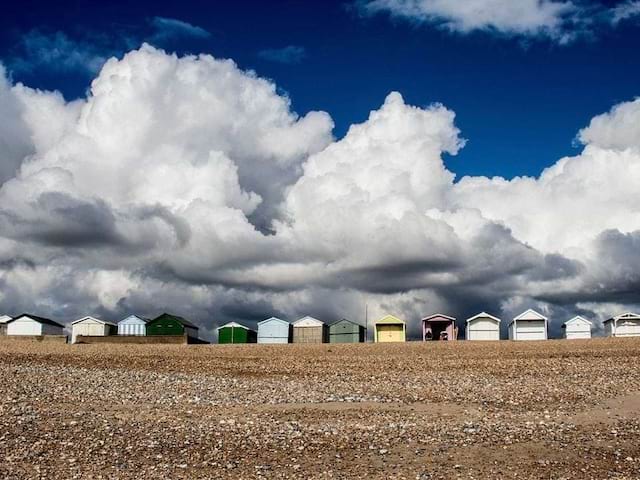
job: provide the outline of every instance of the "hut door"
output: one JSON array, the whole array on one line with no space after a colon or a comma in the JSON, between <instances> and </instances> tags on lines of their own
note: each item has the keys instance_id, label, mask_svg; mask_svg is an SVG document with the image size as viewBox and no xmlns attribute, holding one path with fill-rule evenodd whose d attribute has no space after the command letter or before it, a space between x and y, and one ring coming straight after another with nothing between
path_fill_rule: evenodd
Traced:
<instances>
[{"instance_id":1,"label":"hut door","mask_svg":"<svg viewBox=\"0 0 640 480\"><path fill-rule=\"evenodd\" d=\"M378 342L395 342L402 341L402 325L378 325Z\"/></svg>"}]
</instances>

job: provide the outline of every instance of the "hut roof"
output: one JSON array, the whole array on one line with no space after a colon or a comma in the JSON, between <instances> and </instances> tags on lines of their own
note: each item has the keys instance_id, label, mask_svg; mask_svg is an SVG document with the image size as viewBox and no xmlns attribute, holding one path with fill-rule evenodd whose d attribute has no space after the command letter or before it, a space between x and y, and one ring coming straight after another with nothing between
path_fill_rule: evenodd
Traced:
<instances>
[{"instance_id":1,"label":"hut roof","mask_svg":"<svg viewBox=\"0 0 640 480\"><path fill-rule=\"evenodd\" d=\"M230 322L218 327L217 330L219 330L223 328L231 328L229 327L237 328L241 328L247 330L251 330L251 329L247 327L236 322L232 322L234 321Z\"/></svg>"},{"instance_id":2,"label":"hut roof","mask_svg":"<svg viewBox=\"0 0 640 480\"><path fill-rule=\"evenodd\" d=\"M511 321L509 325L510 325L515 321L535 321L542 320L547 321L548 319L547 317L532 309L528 309L517 316Z\"/></svg>"},{"instance_id":3,"label":"hut roof","mask_svg":"<svg viewBox=\"0 0 640 480\"><path fill-rule=\"evenodd\" d=\"M482 318L488 318L500 323L501 321L500 319L492 315L485 312L482 312L478 314L471 317L466 320L466 323L469 323L475 320Z\"/></svg>"},{"instance_id":4,"label":"hut roof","mask_svg":"<svg viewBox=\"0 0 640 480\"><path fill-rule=\"evenodd\" d=\"M294 322L293 323L294 326L303 327L314 327L323 326L324 324L325 323L313 317L309 316L306 316L299 319Z\"/></svg>"},{"instance_id":5,"label":"hut roof","mask_svg":"<svg viewBox=\"0 0 640 480\"><path fill-rule=\"evenodd\" d=\"M356 325L363 328L365 327L358 323L345 318L344 318L330 324L329 326L337 325L337 324L345 322L351 324Z\"/></svg>"},{"instance_id":6,"label":"hut roof","mask_svg":"<svg viewBox=\"0 0 640 480\"><path fill-rule=\"evenodd\" d=\"M630 312L626 312L612 317L604 321L603 323L606 323L614 320L629 319L640 319L640 315Z\"/></svg>"},{"instance_id":7,"label":"hut roof","mask_svg":"<svg viewBox=\"0 0 640 480\"><path fill-rule=\"evenodd\" d=\"M290 323L286 321L276 317L272 317L268 318L257 323L260 325L269 322L277 322L285 324L289 324Z\"/></svg>"},{"instance_id":8,"label":"hut roof","mask_svg":"<svg viewBox=\"0 0 640 480\"><path fill-rule=\"evenodd\" d=\"M406 322L392 315L386 315L380 319L375 322L376 326L378 324L405 324Z\"/></svg>"},{"instance_id":9,"label":"hut roof","mask_svg":"<svg viewBox=\"0 0 640 480\"><path fill-rule=\"evenodd\" d=\"M71 322L71 325L74 325L78 323L82 322L86 320L91 320L95 321L104 325L116 326L116 324L102 320L92 316L86 316Z\"/></svg>"},{"instance_id":10,"label":"hut roof","mask_svg":"<svg viewBox=\"0 0 640 480\"><path fill-rule=\"evenodd\" d=\"M24 313L17 316L6 322L7 324L17 320L23 317L29 318L37 322L42 324L46 324L63 328L65 326L52 320L47 318L29 314Z\"/></svg>"},{"instance_id":11,"label":"hut roof","mask_svg":"<svg viewBox=\"0 0 640 480\"><path fill-rule=\"evenodd\" d=\"M145 324L150 322L150 319L137 315L130 315L125 318L121 320L117 323L122 323L131 319L136 319L140 320L145 323Z\"/></svg>"},{"instance_id":12,"label":"hut roof","mask_svg":"<svg viewBox=\"0 0 640 480\"><path fill-rule=\"evenodd\" d=\"M441 314L435 314L422 318L422 321L438 321L438 319L442 319L446 321L454 321L455 323L456 318L447 315Z\"/></svg>"},{"instance_id":13,"label":"hut roof","mask_svg":"<svg viewBox=\"0 0 640 480\"><path fill-rule=\"evenodd\" d=\"M198 329L199 327L193 324L184 318L179 316L166 313L162 313L162 314L150 321L152 322L159 321L157 320L164 319L171 319L176 321L183 325L184 327L195 328L193 329Z\"/></svg>"},{"instance_id":14,"label":"hut roof","mask_svg":"<svg viewBox=\"0 0 640 480\"><path fill-rule=\"evenodd\" d=\"M591 325L592 325L592 322L585 318L581 316L576 316L567 321L562 325L562 328L565 328L567 324L568 325L577 321L584 321Z\"/></svg>"}]
</instances>

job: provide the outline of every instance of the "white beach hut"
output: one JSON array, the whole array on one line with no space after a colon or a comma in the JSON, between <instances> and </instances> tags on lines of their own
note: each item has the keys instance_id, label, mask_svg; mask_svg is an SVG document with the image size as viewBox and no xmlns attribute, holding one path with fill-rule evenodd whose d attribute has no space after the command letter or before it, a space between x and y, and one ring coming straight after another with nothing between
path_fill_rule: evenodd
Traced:
<instances>
[{"instance_id":1,"label":"white beach hut","mask_svg":"<svg viewBox=\"0 0 640 480\"><path fill-rule=\"evenodd\" d=\"M631 312L627 312L608 319L603 322L604 330L606 336L621 337L640 336L640 315Z\"/></svg>"},{"instance_id":2,"label":"white beach hut","mask_svg":"<svg viewBox=\"0 0 640 480\"><path fill-rule=\"evenodd\" d=\"M22 314L6 322L7 330L7 335L26 336L59 335L63 335L64 326L50 319L30 314Z\"/></svg>"},{"instance_id":3,"label":"white beach hut","mask_svg":"<svg viewBox=\"0 0 640 480\"><path fill-rule=\"evenodd\" d=\"M546 340L548 336L548 318L533 309L529 309L524 312L513 319L509 325L509 340Z\"/></svg>"},{"instance_id":4,"label":"white beach hut","mask_svg":"<svg viewBox=\"0 0 640 480\"><path fill-rule=\"evenodd\" d=\"M76 343L78 335L87 336L103 336L114 335L117 331L117 327L114 323L107 322L91 316L85 316L71 323L72 331L72 343Z\"/></svg>"},{"instance_id":5,"label":"white beach hut","mask_svg":"<svg viewBox=\"0 0 640 480\"><path fill-rule=\"evenodd\" d=\"M485 312L482 312L466 320L466 334L465 336L467 340L476 340L493 341L500 340L500 319Z\"/></svg>"},{"instance_id":6,"label":"white beach hut","mask_svg":"<svg viewBox=\"0 0 640 480\"><path fill-rule=\"evenodd\" d=\"M118 322L117 328L118 328L117 335L123 335L146 336L146 326L149 321L149 319L135 315L131 315Z\"/></svg>"},{"instance_id":7,"label":"white beach hut","mask_svg":"<svg viewBox=\"0 0 640 480\"><path fill-rule=\"evenodd\" d=\"M576 316L564 323L562 327L563 331L563 337L566 339L586 339L591 338L592 322L580 316Z\"/></svg>"}]
</instances>

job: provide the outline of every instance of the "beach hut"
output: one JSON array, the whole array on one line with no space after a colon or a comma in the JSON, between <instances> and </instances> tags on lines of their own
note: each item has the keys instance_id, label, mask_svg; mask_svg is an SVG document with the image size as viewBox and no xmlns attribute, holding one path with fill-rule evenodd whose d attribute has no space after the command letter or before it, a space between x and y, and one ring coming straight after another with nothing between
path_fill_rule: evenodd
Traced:
<instances>
[{"instance_id":1,"label":"beach hut","mask_svg":"<svg viewBox=\"0 0 640 480\"><path fill-rule=\"evenodd\" d=\"M402 320L392 315L388 315L375 322L374 327L374 341L378 343L399 342L406 342L406 323Z\"/></svg>"},{"instance_id":2,"label":"beach hut","mask_svg":"<svg viewBox=\"0 0 640 480\"><path fill-rule=\"evenodd\" d=\"M627 312L608 319L603 322L604 330L606 336L621 337L640 336L640 315L631 312Z\"/></svg>"},{"instance_id":3,"label":"beach hut","mask_svg":"<svg viewBox=\"0 0 640 480\"><path fill-rule=\"evenodd\" d=\"M7 328L6 323L12 319L12 317L8 315L0 315L0 336L6 335Z\"/></svg>"},{"instance_id":4,"label":"beach hut","mask_svg":"<svg viewBox=\"0 0 640 480\"><path fill-rule=\"evenodd\" d=\"M591 334L592 322L580 316L576 316L566 322L562 325L563 333L563 337L566 339L586 339L591 338Z\"/></svg>"},{"instance_id":5,"label":"beach hut","mask_svg":"<svg viewBox=\"0 0 640 480\"><path fill-rule=\"evenodd\" d=\"M311 316L306 316L301 318L293 323L293 343L310 343L315 344L328 342L328 326L323 322Z\"/></svg>"},{"instance_id":6,"label":"beach hut","mask_svg":"<svg viewBox=\"0 0 640 480\"><path fill-rule=\"evenodd\" d=\"M548 318L532 309L529 309L524 312L513 319L509 325L508 331L510 340L547 340L548 324Z\"/></svg>"},{"instance_id":7,"label":"beach hut","mask_svg":"<svg viewBox=\"0 0 640 480\"><path fill-rule=\"evenodd\" d=\"M235 322L230 322L217 328L218 336L218 344L237 344L256 343L257 339L257 332L245 326Z\"/></svg>"},{"instance_id":8,"label":"beach hut","mask_svg":"<svg viewBox=\"0 0 640 480\"><path fill-rule=\"evenodd\" d=\"M482 312L467 319L466 324L465 336L467 340L492 341L500 340L500 319L485 312Z\"/></svg>"},{"instance_id":9,"label":"beach hut","mask_svg":"<svg viewBox=\"0 0 640 480\"><path fill-rule=\"evenodd\" d=\"M54 335L63 335L64 326L50 319L30 314L22 314L6 322L7 334L9 336L31 336Z\"/></svg>"},{"instance_id":10,"label":"beach hut","mask_svg":"<svg viewBox=\"0 0 640 480\"><path fill-rule=\"evenodd\" d=\"M262 344L285 344L291 342L292 332L292 328L290 323L284 320L275 317L271 317L258 323L258 332L257 343Z\"/></svg>"},{"instance_id":11,"label":"beach hut","mask_svg":"<svg viewBox=\"0 0 640 480\"><path fill-rule=\"evenodd\" d=\"M71 323L71 329L72 333L71 338L72 343L76 343L78 335L87 336L102 336L115 335L117 332L117 325L99 319L91 316L85 316Z\"/></svg>"},{"instance_id":12,"label":"beach hut","mask_svg":"<svg viewBox=\"0 0 640 480\"><path fill-rule=\"evenodd\" d=\"M182 317L166 313L164 313L149 321L146 326L146 336L175 336L186 335L192 338L198 338L198 327L188 321Z\"/></svg>"},{"instance_id":13,"label":"beach hut","mask_svg":"<svg viewBox=\"0 0 640 480\"><path fill-rule=\"evenodd\" d=\"M366 329L361 325L346 319L342 319L336 322L335 322L329 326L329 343L361 343L365 341Z\"/></svg>"},{"instance_id":14,"label":"beach hut","mask_svg":"<svg viewBox=\"0 0 640 480\"><path fill-rule=\"evenodd\" d=\"M135 315L131 315L118 322L117 326L118 330L117 334L121 335L146 336L146 326L149 322L149 319Z\"/></svg>"},{"instance_id":15,"label":"beach hut","mask_svg":"<svg viewBox=\"0 0 640 480\"><path fill-rule=\"evenodd\" d=\"M441 314L435 314L422 319L422 325L423 341L439 340L448 341L452 341L457 340L458 330L456 326L456 318Z\"/></svg>"}]
</instances>

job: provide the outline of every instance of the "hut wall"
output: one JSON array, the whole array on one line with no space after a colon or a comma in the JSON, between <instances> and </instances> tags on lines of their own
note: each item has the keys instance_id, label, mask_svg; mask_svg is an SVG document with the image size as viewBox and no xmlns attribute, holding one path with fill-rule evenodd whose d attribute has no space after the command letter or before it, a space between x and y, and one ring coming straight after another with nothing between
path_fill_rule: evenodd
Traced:
<instances>
[{"instance_id":1,"label":"hut wall","mask_svg":"<svg viewBox=\"0 0 640 480\"><path fill-rule=\"evenodd\" d=\"M325 343L326 335L327 330L325 326L303 327L294 325L293 330L293 343L313 343L311 344Z\"/></svg>"},{"instance_id":2,"label":"hut wall","mask_svg":"<svg viewBox=\"0 0 640 480\"><path fill-rule=\"evenodd\" d=\"M405 341L404 325L400 324L375 324L376 332L376 342L380 343L401 342Z\"/></svg>"},{"instance_id":3,"label":"hut wall","mask_svg":"<svg viewBox=\"0 0 640 480\"><path fill-rule=\"evenodd\" d=\"M360 325L347 321L340 321L333 324L329 328L329 343L359 343L365 341L365 328Z\"/></svg>"},{"instance_id":4,"label":"hut wall","mask_svg":"<svg viewBox=\"0 0 640 480\"><path fill-rule=\"evenodd\" d=\"M43 325L36 321L25 317L20 318L11 322L7 325L7 335L22 335L37 336L46 334L43 329Z\"/></svg>"},{"instance_id":5,"label":"hut wall","mask_svg":"<svg viewBox=\"0 0 640 480\"><path fill-rule=\"evenodd\" d=\"M257 339L258 343L273 344L282 344L289 343L291 336L291 325L288 323L279 322L274 320L258 324L258 335Z\"/></svg>"},{"instance_id":6,"label":"hut wall","mask_svg":"<svg viewBox=\"0 0 640 480\"><path fill-rule=\"evenodd\" d=\"M500 340L500 332L499 323L489 318L484 318L480 317L475 319L468 323L467 328L467 340L476 340L485 341Z\"/></svg>"},{"instance_id":7,"label":"hut wall","mask_svg":"<svg viewBox=\"0 0 640 480\"><path fill-rule=\"evenodd\" d=\"M157 335L165 335L178 336L183 335L186 333L183 325L175 319L169 318L159 318L161 319L156 319L150 322L146 325L146 335L152 336Z\"/></svg>"},{"instance_id":8,"label":"hut wall","mask_svg":"<svg viewBox=\"0 0 640 480\"><path fill-rule=\"evenodd\" d=\"M546 340L546 329L544 320L518 320L515 324L517 329L516 334L516 340Z\"/></svg>"},{"instance_id":9,"label":"hut wall","mask_svg":"<svg viewBox=\"0 0 640 480\"><path fill-rule=\"evenodd\" d=\"M636 336L640 336L640 319L618 319L615 329L615 336L620 337Z\"/></svg>"}]
</instances>

